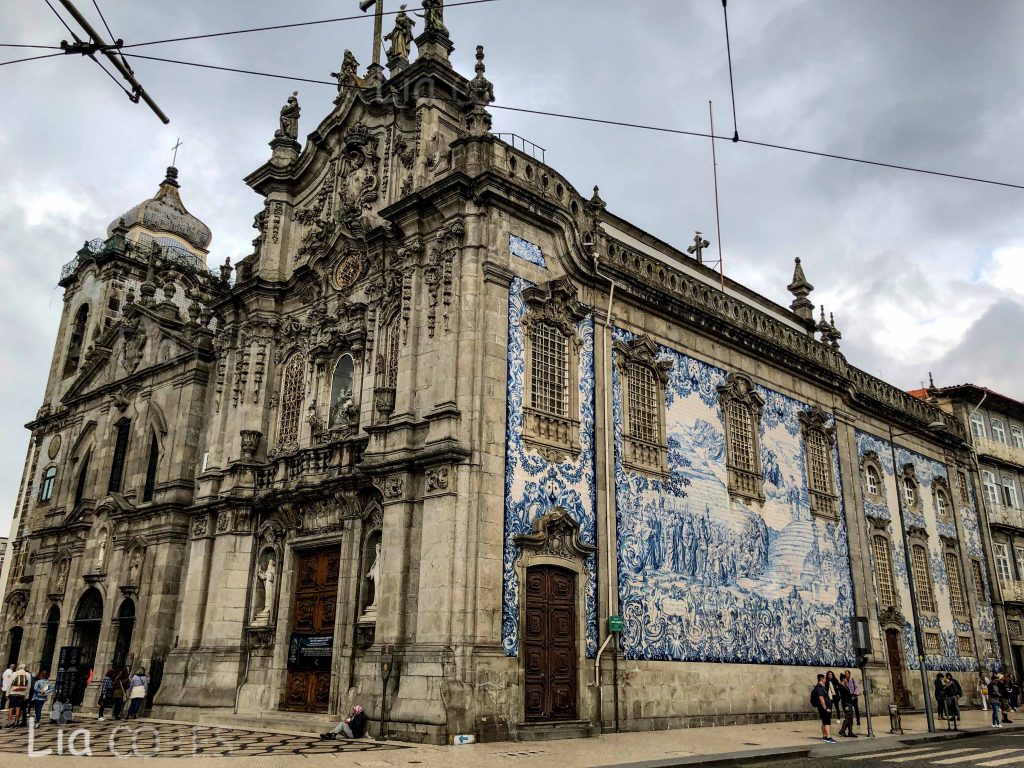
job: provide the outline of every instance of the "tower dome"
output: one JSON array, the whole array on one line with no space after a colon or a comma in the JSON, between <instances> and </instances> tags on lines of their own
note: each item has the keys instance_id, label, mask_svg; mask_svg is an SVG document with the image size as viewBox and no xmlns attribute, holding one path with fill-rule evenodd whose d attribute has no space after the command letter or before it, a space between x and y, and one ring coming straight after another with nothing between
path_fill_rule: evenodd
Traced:
<instances>
[{"instance_id":1,"label":"tower dome","mask_svg":"<svg viewBox=\"0 0 1024 768\"><path fill-rule=\"evenodd\" d=\"M212 239L211 230L200 220L188 212L182 201L178 190L177 169L172 166L167 168L167 173L155 196L140 203L112 221L107 230L108 238L118 226L130 230L136 226L146 231L155 239L168 235L181 240L193 248L205 253Z\"/></svg>"}]
</instances>

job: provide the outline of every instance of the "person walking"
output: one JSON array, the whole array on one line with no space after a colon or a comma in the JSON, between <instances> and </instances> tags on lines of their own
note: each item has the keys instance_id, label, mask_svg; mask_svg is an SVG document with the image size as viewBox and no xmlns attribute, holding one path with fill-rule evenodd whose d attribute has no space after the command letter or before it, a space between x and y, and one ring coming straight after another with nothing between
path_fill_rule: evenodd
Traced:
<instances>
[{"instance_id":1,"label":"person walking","mask_svg":"<svg viewBox=\"0 0 1024 768\"><path fill-rule=\"evenodd\" d=\"M983 673L979 678L978 687L979 698L981 699L982 711L987 711L988 707L988 687L991 679L988 677L987 673Z\"/></svg>"},{"instance_id":2,"label":"person walking","mask_svg":"<svg viewBox=\"0 0 1024 768\"><path fill-rule=\"evenodd\" d=\"M146 697L149 683L145 668L141 668L131 677L130 700L129 708L124 719L137 719L139 711Z\"/></svg>"},{"instance_id":3,"label":"person walking","mask_svg":"<svg viewBox=\"0 0 1024 768\"><path fill-rule=\"evenodd\" d=\"M841 674L837 688L839 692L840 696L841 705L843 709L843 719L839 734L840 736L849 737L856 737L857 735L853 733L853 712L852 695L847 685L849 679L846 672Z\"/></svg>"},{"instance_id":4,"label":"person walking","mask_svg":"<svg viewBox=\"0 0 1024 768\"><path fill-rule=\"evenodd\" d=\"M1011 673L1008 677L1008 683L1007 687L1009 696L1009 702L1010 710L1015 712L1019 707L1020 685L1014 673Z\"/></svg>"},{"instance_id":5,"label":"person walking","mask_svg":"<svg viewBox=\"0 0 1024 768\"><path fill-rule=\"evenodd\" d=\"M112 697L113 717L116 721L121 719L124 711L124 707L126 699L129 693L130 683L130 676L127 668L123 668L118 671L114 680L112 691Z\"/></svg>"},{"instance_id":6,"label":"person walking","mask_svg":"<svg viewBox=\"0 0 1024 768\"><path fill-rule=\"evenodd\" d=\"M349 739L354 739L361 738L366 732L368 721L362 706L355 704L352 708L350 717L344 719L331 731L320 734L320 738L326 740L334 740L340 735Z\"/></svg>"},{"instance_id":7,"label":"person walking","mask_svg":"<svg viewBox=\"0 0 1024 768\"><path fill-rule=\"evenodd\" d=\"M1001 723L1008 724L1013 722L1008 717L1010 692L1006 676L1001 673L998 674L999 683L999 699L1000 713L1002 718Z\"/></svg>"},{"instance_id":8,"label":"person walking","mask_svg":"<svg viewBox=\"0 0 1024 768\"><path fill-rule=\"evenodd\" d=\"M937 704L937 709L936 716L941 719L945 719L946 718L944 706L943 683L943 675L939 672L934 679L934 699Z\"/></svg>"},{"instance_id":9,"label":"person walking","mask_svg":"<svg viewBox=\"0 0 1024 768\"><path fill-rule=\"evenodd\" d=\"M108 668L101 682L101 687L99 699L99 704L98 721L103 722L105 718L104 714L107 707L113 707L113 696L114 682L117 672L112 668Z\"/></svg>"},{"instance_id":10,"label":"person walking","mask_svg":"<svg viewBox=\"0 0 1024 768\"><path fill-rule=\"evenodd\" d=\"M20 664L11 678L9 693L9 701L11 713L7 727L15 727L22 724L31 689L32 679L24 664Z\"/></svg>"},{"instance_id":11,"label":"person walking","mask_svg":"<svg viewBox=\"0 0 1024 768\"><path fill-rule=\"evenodd\" d=\"M838 689L838 680L833 671L829 670L826 674L826 689L831 710L837 718L841 716L841 698Z\"/></svg>"},{"instance_id":12,"label":"person walking","mask_svg":"<svg viewBox=\"0 0 1024 768\"><path fill-rule=\"evenodd\" d=\"M822 741L828 743L838 743L831 736L830 730L831 724L831 703L827 687L827 680L826 675L820 673L817 677L817 683L812 690L810 698L810 702L818 714L821 723Z\"/></svg>"},{"instance_id":13,"label":"person walking","mask_svg":"<svg viewBox=\"0 0 1024 768\"><path fill-rule=\"evenodd\" d=\"M53 691L53 685L48 676L48 670L41 670L38 677L33 685L31 702L34 713L34 725L37 729L41 723L42 713L45 705Z\"/></svg>"},{"instance_id":14,"label":"person walking","mask_svg":"<svg viewBox=\"0 0 1024 768\"><path fill-rule=\"evenodd\" d=\"M852 697L852 705L855 715L857 727L861 725L861 721L859 709L859 703L860 689L859 685L853 676L850 670L845 670L846 681L846 685Z\"/></svg>"},{"instance_id":15,"label":"person walking","mask_svg":"<svg viewBox=\"0 0 1024 768\"><path fill-rule=\"evenodd\" d=\"M948 672L944 674L943 687L943 693L945 705L946 719L952 723L954 729L957 729L957 722L960 718L959 698L962 694L962 688L960 683Z\"/></svg>"},{"instance_id":16,"label":"person walking","mask_svg":"<svg viewBox=\"0 0 1024 768\"><path fill-rule=\"evenodd\" d=\"M988 695L991 706L992 714L992 726L998 728L1003 727L1000 720L1001 698L1001 693L1002 685L999 673L995 673L991 679L988 688Z\"/></svg>"},{"instance_id":17,"label":"person walking","mask_svg":"<svg viewBox=\"0 0 1024 768\"><path fill-rule=\"evenodd\" d=\"M2 678L2 688L0 688L0 710L7 709L8 705L9 691L11 680L16 670L16 665L12 663L3 671Z\"/></svg>"}]
</instances>

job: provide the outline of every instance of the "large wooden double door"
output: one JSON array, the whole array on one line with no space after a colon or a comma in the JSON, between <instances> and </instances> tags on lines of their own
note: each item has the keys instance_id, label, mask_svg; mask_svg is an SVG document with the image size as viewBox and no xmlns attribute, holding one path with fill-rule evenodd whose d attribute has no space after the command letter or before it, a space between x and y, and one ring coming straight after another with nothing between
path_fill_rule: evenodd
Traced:
<instances>
[{"instance_id":1,"label":"large wooden double door","mask_svg":"<svg viewBox=\"0 0 1024 768\"><path fill-rule=\"evenodd\" d=\"M903 654L901 648L901 635L896 629L888 629L885 634L886 644L886 653L893 691L894 702L900 707L909 707L909 699L904 682L904 669Z\"/></svg>"},{"instance_id":2,"label":"large wooden double door","mask_svg":"<svg viewBox=\"0 0 1024 768\"><path fill-rule=\"evenodd\" d=\"M529 721L560 720L572 720L577 718L577 640L575 574L556 567L541 566L528 568L525 581L525 629L523 637L523 649L525 661L525 719Z\"/></svg>"},{"instance_id":3,"label":"large wooden double door","mask_svg":"<svg viewBox=\"0 0 1024 768\"><path fill-rule=\"evenodd\" d=\"M292 606L292 624L288 660L288 675L284 705L288 710L311 712L328 712L340 560L339 547L333 547L299 552L296 573L296 583Z\"/></svg>"}]
</instances>

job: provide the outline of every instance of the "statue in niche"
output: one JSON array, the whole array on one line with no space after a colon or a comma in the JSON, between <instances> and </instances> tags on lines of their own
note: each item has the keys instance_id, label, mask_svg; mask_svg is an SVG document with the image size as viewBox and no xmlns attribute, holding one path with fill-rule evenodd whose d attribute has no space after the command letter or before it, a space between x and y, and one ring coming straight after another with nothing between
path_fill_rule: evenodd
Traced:
<instances>
[{"instance_id":1,"label":"statue in niche","mask_svg":"<svg viewBox=\"0 0 1024 768\"><path fill-rule=\"evenodd\" d=\"M298 133L298 124L300 113L300 108L297 99L297 90L288 98L285 106L281 109L280 116L280 128L274 135L280 138L297 139Z\"/></svg>"},{"instance_id":2,"label":"statue in niche","mask_svg":"<svg viewBox=\"0 0 1024 768\"><path fill-rule=\"evenodd\" d=\"M58 565L55 578L54 587L54 594L63 594L65 590L68 576L69 566L69 560L62 560Z\"/></svg>"},{"instance_id":3,"label":"statue in niche","mask_svg":"<svg viewBox=\"0 0 1024 768\"><path fill-rule=\"evenodd\" d=\"M379 593L380 575L381 543L379 541L375 544L374 559L367 575L371 589L370 594L365 611L368 615L376 612Z\"/></svg>"},{"instance_id":4,"label":"statue in niche","mask_svg":"<svg viewBox=\"0 0 1024 768\"><path fill-rule=\"evenodd\" d=\"M273 611L274 595L274 589L276 578L276 554L268 549L264 554L264 565L257 564L257 576L256 593L254 597L254 605L256 609L252 623L256 625L269 625Z\"/></svg>"},{"instance_id":5,"label":"statue in niche","mask_svg":"<svg viewBox=\"0 0 1024 768\"><path fill-rule=\"evenodd\" d=\"M103 528L100 533L97 545L97 554L94 569L94 573L103 573L105 565L108 536L107 528Z\"/></svg>"},{"instance_id":6,"label":"statue in niche","mask_svg":"<svg viewBox=\"0 0 1024 768\"><path fill-rule=\"evenodd\" d=\"M392 44L387 51L389 59L402 57L408 59L410 51L410 45L413 39L412 28L416 23L404 12L407 5L403 4L395 19L395 27L384 39Z\"/></svg>"},{"instance_id":7,"label":"statue in niche","mask_svg":"<svg viewBox=\"0 0 1024 768\"><path fill-rule=\"evenodd\" d=\"M134 550L130 557L128 567L128 583L133 586L138 586L140 582L141 569L142 565L142 552L139 550Z\"/></svg>"}]
</instances>

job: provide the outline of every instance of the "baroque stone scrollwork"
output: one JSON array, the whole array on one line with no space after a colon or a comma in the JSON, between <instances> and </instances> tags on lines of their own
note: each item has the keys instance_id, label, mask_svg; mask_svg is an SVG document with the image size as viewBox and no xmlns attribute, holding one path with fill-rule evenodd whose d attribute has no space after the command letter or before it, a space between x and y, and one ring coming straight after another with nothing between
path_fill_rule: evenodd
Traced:
<instances>
[{"instance_id":1,"label":"baroque stone scrollwork","mask_svg":"<svg viewBox=\"0 0 1024 768\"><path fill-rule=\"evenodd\" d=\"M241 444L241 459L244 463L253 461L262 436L262 432L255 430L240 430Z\"/></svg>"},{"instance_id":2,"label":"baroque stone scrollwork","mask_svg":"<svg viewBox=\"0 0 1024 768\"><path fill-rule=\"evenodd\" d=\"M383 482L382 487L383 496L387 499L399 499L403 494L404 486L404 482L402 477L398 475L388 476Z\"/></svg>"},{"instance_id":3,"label":"baroque stone scrollwork","mask_svg":"<svg viewBox=\"0 0 1024 768\"><path fill-rule=\"evenodd\" d=\"M206 515L200 515L193 519L191 530L193 538L199 538L207 535L208 529L208 520Z\"/></svg>"},{"instance_id":4,"label":"baroque stone scrollwork","mask_svg":"<svg viewBox=\"0 0 1024 768\"><path fill-rule=\"evenodd\" d=\"M426 470L425 475L425 485L427 493L449 489L449 467L440 467Z\"/></svg>"},{"instance_id":5,"label":"baroque stone scrollwork","mask_svg":"<svg viewBox=\"0 0 1024 768\"><path fill-rule=\"evenodd\" d=\"M580 526L565 509L557 508L536 519L531 533L516 536L514 540L521 550L528 550L535 554L573 561L582 560L597 551L595 546L580 541Z\"/></svg>"},{"instance_id":6,"label":"baroque stone scrollwork","mask_svg":"<svg viewBox=\"0 0 1024 768\"><path fill-rule=\"evenodd\" d=\"M465 237L465 225L461 217L456 217L445 224L436 234L437 246L431 261L424 270L424 280L428 289L428 306L426 322L428 335L434 337L439 303L441 307L444 330L449 330L449 318L452 301L453 279L453 264Z\"/></svg>"},{"instance_id":7,"label":"baroque stone scrollwork","mask_svg":"<svg viewBox=\"0 0 1024 768\"><path fill-rule=\"evenodd\" d=\"M879 612L879 621L883 628L888 627L894 627L901 630L904 628L906 621L902 613L898 608L889 606Z\"/></svg>"}]
</instances>

